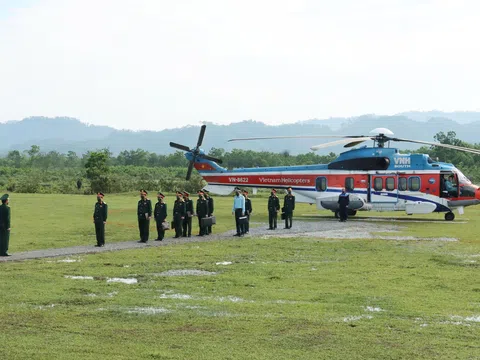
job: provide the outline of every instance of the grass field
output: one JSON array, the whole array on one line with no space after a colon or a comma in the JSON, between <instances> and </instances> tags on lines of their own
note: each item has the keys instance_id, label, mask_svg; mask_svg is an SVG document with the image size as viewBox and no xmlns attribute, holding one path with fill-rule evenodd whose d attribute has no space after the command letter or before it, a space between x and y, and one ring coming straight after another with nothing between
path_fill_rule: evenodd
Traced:
<instances>
[{"instance_id":1,"label":"grass field","mask_svg":"<svg viewBox=\"0 0 480 360\"><path fill-rule=\"evenodd\" d=\"M468 208L465 214L452 223L441 221L424 222L404 221L402 234L423 237L455 237L457 242L434 241L338 240L299 237L285 238L243 238L76 256L65 261L57 258L1 263L0 301L0 359L393 359L480 359L480 284L479 280L480 244L478 237L480 209ZM11 195L12 218L11 252L95 243L92 215L95 198L80 196L19 195ZM133 240L138 238L135 214L137 194L107 196L110 211L106 242ZM216 198L217 232L233 228L230 198ZM331 221L312 206L301 204L295 215L314 221ZM265 199L253 199L255 221L266 221ZM399 213L360 213L362 217L387 217L410 218ZM133 284L110 282L114 278L137 279ZM416 219L441 219L442 215L434 214ZM168 198L170 212L173 198Z\"/></svg>"}]
</instances>

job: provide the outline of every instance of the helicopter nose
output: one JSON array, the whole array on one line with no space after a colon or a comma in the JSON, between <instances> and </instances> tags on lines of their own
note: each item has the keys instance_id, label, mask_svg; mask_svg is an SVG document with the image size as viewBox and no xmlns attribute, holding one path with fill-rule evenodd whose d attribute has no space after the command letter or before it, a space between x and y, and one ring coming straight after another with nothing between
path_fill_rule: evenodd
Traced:
<instances>
[{"instance_id":1,"label":"helicopter nose","mask_svg":"<svg viewBox=\"0 0 480 360\"><path fill-rule=\"evenodd\" d=\"M480 201L480 189L478 186L475 193L475 198Z\"/></svg>"}]
</instances>

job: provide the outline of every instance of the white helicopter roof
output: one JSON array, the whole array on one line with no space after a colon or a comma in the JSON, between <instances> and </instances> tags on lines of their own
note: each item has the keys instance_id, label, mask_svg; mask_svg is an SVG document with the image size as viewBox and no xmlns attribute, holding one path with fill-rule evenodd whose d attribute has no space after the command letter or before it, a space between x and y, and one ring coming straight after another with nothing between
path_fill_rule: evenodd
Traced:
<instances>
[{"instance_id":1,"label":"white helicopter roof","mask_svg":"<svg viewBox=\"0 0 480 360\"><path fill-rule=\"evenodd\" d=\"M377 135L381 134L389 136L394 135L394 133L390 130L386 128L376 128L369 132L373 135Z\"/></svg>"}]
</instances>

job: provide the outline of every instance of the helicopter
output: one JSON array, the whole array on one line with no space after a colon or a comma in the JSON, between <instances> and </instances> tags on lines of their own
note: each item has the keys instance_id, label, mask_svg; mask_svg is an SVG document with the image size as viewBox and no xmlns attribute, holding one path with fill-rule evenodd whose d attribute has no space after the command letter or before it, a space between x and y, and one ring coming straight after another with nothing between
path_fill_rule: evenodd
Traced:
<instances>
[{"instance_id":1,"label":"helicopter","mask_svg":"<svg viewBox=\"0 0 480 360\"><path fill-rule=\"evenodd\" d=\"M313 151L331 146L342 145L346 148L353 148L339 154L338 158L327 164L227 169L221 166L222 160L208 155L201 148L207 125L202 125L196 147L192 148L172 142L171 147L185 151L185 156L189 163L186 180L190 179L194 167L207 183L207 190L220 195L229 195L236 187L252 187L255 193L258 188L292 189L297 202L313 204L320 210L331 210L337 219L339 215L338 197L343 187L350 194L349 215L354 216L359 211L403 211L410 215L416 214L443 213L446 221L455 220L454 210L462 216L465 207L480 204L480 188L475 185L459 170L453 164L435 161L425 154L401 154L398 149L389 147L391 142L407 142L447 148L480 155L480 150L452 145L393 137L393 132L385 128L377 128L372 130L369 135L317 135L234 138L227 141L251 141L283 139L326 138L339 138L341 139L310 147ZM373 142L373 146L355 147L369 140ZM447 178L450 184L456 184L452 186L447 185Z\"/></svg>"}]
</instances>

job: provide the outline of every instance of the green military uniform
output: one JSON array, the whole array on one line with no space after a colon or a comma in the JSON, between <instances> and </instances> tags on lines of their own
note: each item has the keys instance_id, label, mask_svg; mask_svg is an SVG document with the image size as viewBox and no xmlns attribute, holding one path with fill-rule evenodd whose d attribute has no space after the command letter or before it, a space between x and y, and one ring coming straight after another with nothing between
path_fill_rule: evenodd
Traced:
<instances>
[{"instance_id":1,"label":"green military uniform","mask_svg":"<svg viewBox=\"0 0 480 360\"><path fill-rule=\"evenodd\" d=\"M10 221L11 215L10 208L6 202L8 199L8 194L4 194L0 199L2 203L0 206L0 256L11 256L8 254L9 244L10 226Z\"/></svg>"},{"instance_id":2,"label":"green military uniform","mask_svg":"<svg viewBox=\"0 0 480 360\"><path fill-rule=\"evenodd\" d=\"M189 198L189 193L185 192L184 193L184 198L186 211L186 215L183 221L183 234L182 232L183 237L191 237L192 225L192 218L194 211L193 206L193 202L194 201Z\"/></svg>"},{"instance_id":3,"label":"green military uniform","mask_svg":"<svg viewBox=\"0 0 480 360\"><path fill-rule=\"evenodd\" d=\"M149 199L145 198L138 201L137 212L138 223L140 235L140 242L146 243L149 238L149 231L150 219L152 215L152 205ZM145 194L146 196L146 191Z\"/></svg>"},{"instance_id":4,"label":"green military uniform","mask_svg":"<svg viewBox=\"0 0 480 360\"><path fill-rule=\"evenodd\" d=\"M199 232L198 236L203 236L208 234L208 227L206 226L202 226L202 219L207 217L209 213L209 207L208 200L203 197L203 192L199 194L199 199L197 200L196 209L199 225Z\"/></svg>"},{"instance_id":5,"label":"green military uniform","mask_svg":"<svg viewBox=\"0 0 480 360\"><path fill-rule=\"evenodd\" d=\"M209 191L205 189L204 188L205 197L208 203L208 217L209 217L213 216L214 210L214 199L209 195ZM206 234L208 235L212 233L212 227L213 226L209 225L206 230Z\"/></svg>"},{"instance_id":6,"label":"green military uniform","mask_svg":"<svg viewBox=\"0 0 480 360\"><path fill-rule=\"evenodd\" d=\"M105 245L105 222L107 221L108 211L108 206L103 200L97 201L94 208L93 218L95 226L96 238L97 242L97 246L102 247ZM102 196L103 198L103 193Z\"/></svg>"},{"instance_id":7,"label":"green military uniform","mask_svg":"<svg viewBox=\"0 0 480 360\"><path fill-rule=\"evenodd\" d=\"M182 236L183 232L183 221L186 215L186 207L185 202L181 196L174 202L173 211L173 220L175 231L175 238L178 238Z\"/></svg>"},{"instance_id":8,"label":"green military uniform","mask_svg":"<svg viewBox=\"0 0 480 360\"><path fill-rule=\"evenodd\" d=\"M159 196L162 200L159 199L155 206L154 213L154 217L156 222L157 234L157 239L155 240L161 241L163 240L165 235L165 231L162 224L166 220L167 216L167 205L163 202L164 196L162 193L157 194L159 195Z\"/></svg>"},{"instance_id":9,"label":"green military uniform","mask_svg":"<svg viewBox=\"0 0 480 360\"><path fill-rule=\"evenodd\" d=\"M271 195L268 199L268 203L269 223L269 230L273 230L277 228L277 214L280 209L280 205L278 197L276 195L276 190L272 190Z\"/></svg>"},{"instance_id":10,"label":"green military uniform","mask_svg":"<svg viewBox=\"0 0 480 360\"><path fill-rule=\"evenodd\" d=\"M283 209L285 216L285 228L289 230L292 226L293 212L295 208L295 196L291 194L291 190L289 190L289 193L285 196Z\"/></svg>"}]
</instances>

